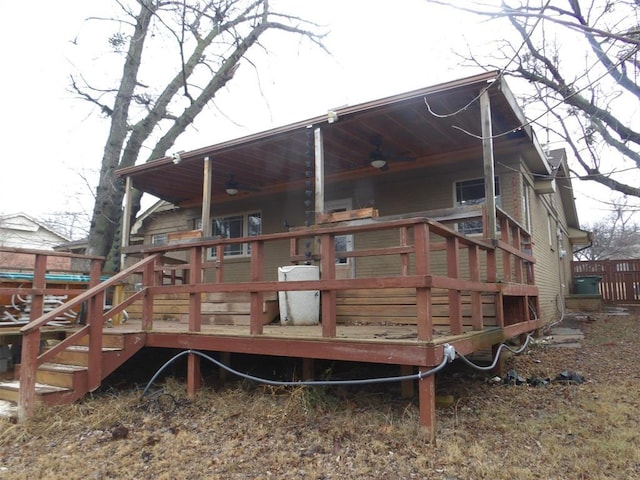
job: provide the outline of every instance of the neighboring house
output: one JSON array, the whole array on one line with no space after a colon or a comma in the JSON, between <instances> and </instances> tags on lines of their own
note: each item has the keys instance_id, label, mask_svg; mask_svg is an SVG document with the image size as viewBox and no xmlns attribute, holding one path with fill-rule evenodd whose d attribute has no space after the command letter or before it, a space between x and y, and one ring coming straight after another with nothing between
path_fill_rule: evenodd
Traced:
<instances>
[{"instance_id":1,"label":"neighboring house","mask_svg":"<svg viewBox=\"0 0 640 480\"><path fill-rule=\"evenodd\" d=\"M0 215L0 247L41 250L53 250L55 246L70 241L66 237L53 231L39 221L24 213ZM24 253L18 253L0 252L0 269L11 269L32 268L33 264L32 256ZM53 263L47 267L54 268L69 269L69 260L62 258L51 259Z\"/></svg>"}]
</instances>

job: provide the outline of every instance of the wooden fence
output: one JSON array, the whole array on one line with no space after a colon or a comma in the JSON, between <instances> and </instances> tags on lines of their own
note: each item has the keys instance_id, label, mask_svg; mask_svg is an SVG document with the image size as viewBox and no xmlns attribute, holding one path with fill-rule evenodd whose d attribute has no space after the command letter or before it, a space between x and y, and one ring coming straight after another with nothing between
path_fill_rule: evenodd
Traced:
<instances>
[{"instance_id":1,"label":"wooden fence","mask_svg":"<svg viewBox=\"0 0 640 480\"><path fill-rule=\"evenodd\" d=\"M608 260L586 261L575 261L571 262L572 272L572 277L574 280L581 277L596 276L601 277L599 284L599 291L604 301L617 303L632 302L636 302L640 303L640 259L629 259L627 260Z\"/></svg>"}]
</instances>

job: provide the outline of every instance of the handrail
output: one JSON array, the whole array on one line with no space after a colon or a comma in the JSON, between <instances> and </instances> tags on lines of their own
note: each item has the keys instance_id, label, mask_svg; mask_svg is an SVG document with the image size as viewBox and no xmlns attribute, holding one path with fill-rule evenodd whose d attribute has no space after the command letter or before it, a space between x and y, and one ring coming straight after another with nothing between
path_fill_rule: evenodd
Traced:
<instances>
[{"instance_id":1,"label":"handrail","mask_svg":"<svg viewBox=\"0 0 640 480\"><path fill-rule=\"evenodd\" d=\"M164 252L186 250L196 247L211 248L218 245L226 245L241 244L249 242L265 242L290 239L311 237L323 234L343 235L348 234L355 234L377 230L407 227L423 224L427 224L432 232L438 235L447 237L454 236L463 244L469 246L477 246L482 249L494 248L479 239L471 238L451 229L436 221L426 217L415 217L387 220L383 216L375 219L358 220L345 222L335 225L313 225L309 227L300 227L288 232L283 232L247 237L233 238L205 237L198 239L158 246L140 245L129 246L123 249L123 253L136 254L166 253Z\"/></svg>"},{"instance_id":2,"label":"handrail","mask_svg":"<svg viewBox=\"0 0 640 480\"><path fill-rule=\"evenodd\" d=\"M56 317L77 306L99 293L104 291L108 288L117 284L123 279L140 270L140 268L155 261L161 254L156 254L149 256L111 277L107 280L95 286L88 289L79 295L70 300L63 305L47 313L23 326L19 331L23 334L27 334L45 325Z\"/></svg>"},{"instance_id":3,"label":"handrail","mask_svg":"<svg viewBox=\"0 0 640 480\"><path fill-rule=\"evenodd\" d=\"M45 254L50 257L73 258L77 259L94 260L104 260L104 257L92 255L80 254L68 252L63 252L52 250L44 250L15 247L0 246L0 252L13 253L27 254L32 255L40 255Z\"/></svg>"}]
</instances>

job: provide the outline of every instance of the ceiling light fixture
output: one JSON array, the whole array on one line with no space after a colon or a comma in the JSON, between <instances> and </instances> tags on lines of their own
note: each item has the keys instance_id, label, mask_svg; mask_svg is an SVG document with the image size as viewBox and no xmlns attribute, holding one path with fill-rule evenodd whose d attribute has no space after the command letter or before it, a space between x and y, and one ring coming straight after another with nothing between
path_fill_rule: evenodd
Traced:
<instances>
[{"instance_id":1,"label":"ceiling light fixture","mask_svg":"<svg viewBox=\"0 0 640 480\"><path fill-rule=\"evenodd\" d=\"M238 183L239 182L235 181L235 180L233 175L231 175L229 180L226 184L226 193L231 196L235 195L239 192Z\"/></svg>"}]
</instances>

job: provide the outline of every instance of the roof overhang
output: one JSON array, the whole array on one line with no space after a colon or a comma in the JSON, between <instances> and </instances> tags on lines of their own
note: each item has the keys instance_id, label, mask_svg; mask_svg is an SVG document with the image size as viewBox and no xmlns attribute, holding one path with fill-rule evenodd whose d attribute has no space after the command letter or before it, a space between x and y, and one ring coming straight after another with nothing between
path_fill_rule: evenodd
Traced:
<instances>
[{"instance_id":1,"label":"roof overhang","mask_svg":"<svg viewBox=\"0 0 640 480\"><path fill-rule=\"evenodd\" d=\"M212 195L215 201L226 200L225 185L231 178L248 187L255 196L304 186L309 152L313 152L313 129L321 127L324 147L324 170L326 183L385 173L370 167L368 160L376 138L381 138L381 148L388 156L401 155L416 160L411 162L393 163L393 170L398 171L449 165L474 159L482 163L481 118L478 99L481 91L488 89L490 96L495 156L518 153L534 174L549 175L551 170L544 154L515 99L499 72L494 71L356 105L338 108L326 114L266 131L181 153L179 159L165 157L140 165L119 169L116 175L131 178L133 187L179 206L196 206L202 202L203 166L205 157L209 157L213 174Z\"/></svg>"}]
</instances>

